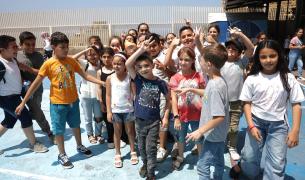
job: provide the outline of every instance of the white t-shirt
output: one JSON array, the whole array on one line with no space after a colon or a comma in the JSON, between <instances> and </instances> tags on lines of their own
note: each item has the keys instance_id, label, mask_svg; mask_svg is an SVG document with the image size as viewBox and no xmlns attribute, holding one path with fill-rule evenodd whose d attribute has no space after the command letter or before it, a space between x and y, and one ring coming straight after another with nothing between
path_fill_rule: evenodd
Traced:
<instances>
[{"instance_id":1,"label":"white t-shirt","mask_svg":"<svg viewBox=\"0 0 305 180\"><path fill-rule=\"evenodd\" d=\"M44 38L45 45L43 49L47 51L52 51L51 43L49 39L47 37L45 40Z\"/></svg>"},{"instance_id":2,"label":"white t-shirt","mask_svg":"<svg viewBox=\"0 0 305 180\"><path fill-rule=\"evenodd\" d=\"M132 112L134 111L132 94L131 91L131 87L130 82L131 84L131 78L129 74L127 74L127 75L123 81L119 80L117 77L116 73L114 73L110 75L111 79L110 78L111 86L111 109L112 113L127 113Z\"/></svg>"},{"instance_id":3,"label":"white t-shirt","mask_svg":"<svg viewBox=\"0 0 305 180\"><path fill-rule=\"evenodd\" d=\"M154 67L153 72L154 75L167 82L168 84L169 80L169 79L165 72L156 68L157 67ZM163 64L164 64L165 58L166 55L164 51L161 51L158 55L153 61L155 63L157 61L158 61Z\"/></svg>"},{"instance_id":4,"label":"white t-shirt","mask_svg":"<svg viewBox=\"0 0 305 180\"><path fill-rule=\"evenodd\" d=\"M271 75L267 75L260 72L255 75L251 75L245 80L240 97L240 100L244 101L248 101L252 102L251 113L259 118L270 121L280 121L286 119L287 107L287 102L296 103L301 102L305 100L304 95L301 88L299 84L291 73L288 74L288 83L291 89L290 94L289 100L287 101L287 93L285 90L281 81L279 72Z\"/></svg>"},{"instance_id":5,"label":"white t-shirt","mask_svg":"<svg viewBox=\"0 0 305 180\"><path fill-rule=\"evenodd\" d=\"M97 89L99 85L96 84L88 81L84 79L81 80L80 93L80 97L85 98L97 98ZM86 60L84 59L80 59L82 60L79 60L81 66L85 71L86 66L88 65L86 72L87 73L95 77L97 76L97 72L100 66L99 65L95 66L94 66Z\"/></svg>"},{"instance_id":6,"label":"white t-shirt","mask_svg":"<svg viewBox=\"0 0 305 180\"><path fill-rule=\"evenodd\" d=\"M5 76L4 74L4 78L6 81L6 83L4 83L3 79L0 83L0 96L7 96L17 94L21 94L22 84L21 76L19 68L16 61L15 60L9 61L0 57L0 60L4 65L6 69Z\"/></svg>"}]
</instances>

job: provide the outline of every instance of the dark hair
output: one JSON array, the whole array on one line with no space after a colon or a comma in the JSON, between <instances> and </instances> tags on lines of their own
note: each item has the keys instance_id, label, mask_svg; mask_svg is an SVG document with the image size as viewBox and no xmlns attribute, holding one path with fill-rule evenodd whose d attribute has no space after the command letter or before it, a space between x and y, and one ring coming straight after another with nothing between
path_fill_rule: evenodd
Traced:
<instances>
[{"instance_id":1,"label":"dark hair","mask_svg":"<svg viewBox=\"0 0 305 180\"><path fill-rule=\"evenodd\" d=\"M189 30L193 32L193 31L192 27L188 26L182 26L179 31L179 36L181 36L181 33L185 30Z\"/></svg>"},{"instance_id":2,"label":"dark hair","mask_svg":"<svg viewBox=\"0 0 305 180\"><path fill-rule=\"evenodd\" d=\"M185 53L192 58L190 59L193 59L193 63L191 68L194 70L196 70L195 67L196 56L195 52L192 48L186 46L182 47L178 52L178 54L179 60L182 53Z\"/></svg>"},{"instance_id":3,"label":"dark hair","mask_svg":"<svg viewBox=\"0 0 305 180\"><path fill-rule=\"evenodd\" d=\"M19 38L20 44L23 44L25 40L36 40L36 38L34 34L31 32L25 31L21 33L20 32Z\"/></svg>"},{"instance_id":4,"label":"dark hair","mask_svg":"<svg viewBox=\"0 0 305 180\"><path fill-rule=\"evenodd\" d=\"M109 47L106 47L102 49L101 52L101 56L106 53L112 56L114 56L114 54L115 54L113 49Z\"/></svg>"},{"instance_id":5,"label":"dark hair","mask_svg":"<svg viewBox=\"0 0 305 180\"><path fill-rule=\"evenodd\" d=\"M176 34L171 32L169 33L167 33L165 37L166 40L168 36L172 34L175 38L176 36Z\"/></svg>"},{"instance_id":6,"label":"dark hair","mask_svg":"<svg viewBox=\"0 0 305 180\"><path fill-rule=\"evenodd\" d=\"M69 44L69 40L68 38L64 33L60 32L55 32L53 33L52 34L50 40L51 41L51 45L58 46L56 45L63 44Z\"/></svg>"},{"instance_id":7,"label":"dark hair","mask_svg":"<svg viewBox=\"0 0 305 180\"><path fill-rule=\"evenodd\" d=\"M7 49L9 45L10 42L15 42L16 40L14 37L6 35L1 35L0 38L0 48Z\"/></svg>"},{"instance_id":8,"label":"dark hair","mask_svg":"<svg viewBox=\"0 0 305 180\"><path fill-rule=\"evenodd\" d=\"M123 47L124 49L123 45L122 40L119 36L111 36L109 40L109 44L108 45L110 46L112 40L114 39L118 39L120 45L122 49L123 50L124 50Z\"/></svg>"},{"instance_id":9,"label":"dark hair","mask_svg":"<svg viewBox=\"0 0 305 180\"><path fill-rule=\"evenodd\" d=\"M119 52L113 55L115 56L117 54L124 56L127 61L127 54L124 52ZM125 64L125 59L124 62ZM121 58L122 58L122 57L121 56Z\"/></svg>"},{"instance_id":10,"label":"dark hair","mask_svg":"<svg viewBox=\"0 0 305 180\"><path fill-rule=\"evenodd\" d=\"M297 28L295 32L295 36L298 32L298 31L303 30L304 33L304 29L302 28Z\"/></svg>"},{"instance_id":11,"label":"dark hair","mask_svg":"<svg viewBox=\"0 0 305 180\"><path fill-rule=\"evenodd\" d=\"M136 34L136 38L138 35L138 33L136 29L129 29L127 33L128 35L130 31L134 31Z\"/></svg>"},{"instance_id":12,"label":"dark hair","mask_svg":"<svg viewBox=\"0 0 305 180\"><path fill-rule=\"evenodd\" d=\"M263 35L265 35L267 37L266 33L264 32L259 32L257 36L256 35L256 39L258 39Z\"/></svg>"},{"instance_id":13,"label":"dark hair","mask_svg":"<svg viewBox=\"0 0 305 180\"><path fill-rule=\"evenodd\" d=\"M288 95L288 99L290 95L290 89L291 89L288 83L288 73L290 72L288 68L288 66L285 60L283 52L284 52L278 42L273 40L267 40L259 43L256 49L255 53L253 57L254 63L248 75L254 75L259 73L263 68L260 62L259 54L262 49L267 48L272 49L278 53L278 62L276 68L277 71L279 71L281 80L284 88L287 91Z\"/></svg>"},{"instance_id":14,"label":"dark hair","mask_svg":"<svg viewBox=\"0 0 305 180\"><path fill-rule=\"evenodd\" d=\"M147 40L151 38L152 36L152 40L150 41L153 41L154 39L155 43L160 44L160 35L159 35L155 33L150 33L152 34L148 34L145 36L145 40Z\"/></svg>"},{"instance_id":15,"label":"dark hair","mask_svg":"<svg viewBox=\"0 0 305 180\"><path fill-rule=\"evenodd\" d=\"M143 61L147 61L152 64L153 64L153 60L151 56L146 52L144 53L138 57L135 61L135 63L138 63Z\"/></svg>"},{"instance_id":16,"label":"dark hair","mask_svg":"<svg viewBox=\"0 0 305 180\"><path fill-rule=\"evenodd\" d=\"M96 46L92 45L94 46L88 46L91 48L96 52L94 53L98 53L96 54L100 55L101 50L99 50ZM87 54L87 53L86 52L86 54Z\"/></svg>"},{"instance_id":17,"label":"dark hair","mask_svg":"<svg viewBox=\"0 0 305 180\"><path fill-rule=\"evenodd\" d=\"M89 44L91 40L92 39L96 39L99 44L99 45L102 50L103 46L103 42L102 44L100 37L96 35L92 35L94 36L90 36L88 39ZM91 44L90 43L90 45L91 45Z\"/></svg>"},{"instance_id":18,"label":"dark hair","mask_svg":"<svg viewBox=\"0 0 305 180\"><path fill-rule=\"evenodd\" d=\"M133 41L133 43L137 44L135 43L138 43L135 41L137 41L136 37L133 36L129 34L127 34L124 39L123 45L124 44L125 45L126 38L127 36L131 36Z\"/></svg>"},{"instance_id":19,"label":"dark hair","mask_svg":"<svg viewBox=\"0 0 305 180\"><path fill-rule=\"evenodd\" d=\"M206 47L205 49L204 60L208 62L210 62L219 70L221 69L227 60L228 58L228 54L226 48L222 45L217 43Z\"/></svg>"},{"instance_id":20,"label":"dark hair","mask_svg":"<svg viewBox=\"0 0 305 180\"><path fill-rule=\"evenodd\" d=\"M148 30L149 33L149 25L148 24L143 22L144 23L140 23L137 28L139 32L140 26L144 25L147 26Z\"/></svg>"},{"instance_id":21,"label":"dark hair","mask_svg":"<svg viewBox=\"0 0 305 180\"><path fill-rule=\"evenodd\" d=\"M211 28L215 28L219 35L220 32L220 29L218 25L216 24L210 24L208 28L208 32Z\"/></svg>"}]
</instances>

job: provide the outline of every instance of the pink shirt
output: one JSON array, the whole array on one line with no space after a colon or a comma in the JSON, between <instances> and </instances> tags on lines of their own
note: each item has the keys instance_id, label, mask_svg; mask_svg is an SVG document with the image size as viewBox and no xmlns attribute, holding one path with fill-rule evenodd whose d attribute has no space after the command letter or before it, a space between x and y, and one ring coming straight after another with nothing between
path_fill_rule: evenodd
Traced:
<instances>
[{"instance_id":1,"label":"pink shirt","mask_svg":"<svg viewBox=\"0 0 305 180\"><path fill-rule=\"evenodd\" d=\"M180 120L184 122L193 121L199 121L200 117L201 109L202 105L202 101L200 96L196 94L191 92L188 92L184 94L179 96L178 97L178 112L180 116ZM197 88L195 89L204 88L205 86L205 82L203 77L201 73L196 72L190 75L184 75L183 76L181 72L179 72L172 76L169 83L171 90L187 88Z\"/></svg>"}]
</instances>

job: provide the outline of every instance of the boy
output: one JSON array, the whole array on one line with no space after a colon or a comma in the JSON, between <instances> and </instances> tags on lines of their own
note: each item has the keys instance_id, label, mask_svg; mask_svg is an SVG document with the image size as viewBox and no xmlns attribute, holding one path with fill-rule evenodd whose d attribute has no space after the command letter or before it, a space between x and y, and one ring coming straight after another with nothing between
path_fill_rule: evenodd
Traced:
<instances>
[{"instance_id":1,"label":"boy","mask_svg":"<svg viewBox=\"0 0 305 180\"><path fill-rule=\"evenodd\" d=\"M14 111L15 109L21 101L21 90L22 88L20 71L17 64L16 60L14 59L17 55L18 47L16 43L16 39L13 37L4 35L0 35L0 63L4 65L5 69L5 73L3 78L0 82L0 106L4 111L5 118L0 125L0 137L9 129L13 128L18 118L21 122L21 126L25 134L30 143L30 149L35 152L40 153L47 152L48 150L46 147L38 142L35 137L32 124L32 120L28 111L25 107L22 111L21 110L17 117ZM4 69L2 65L3 71Z\"/></svg>"},{"instance_id":2,"label":"boy","mask_svg":"<svg viewBox=\"0 0 305 180\"><path fill-rule=\"evenodd\" d=\"M80 76L89 81L102 85L104 84L102 81L98 80L94 77L85 73L77 62L72 58L68 57L69 45L69 40L66 35L60 32L56 32L51 35L51 44L53 51L53 57L46 61L44 63L40 69L36 78L30 87L21 103L16 109L16 113L19 114L32 94L36 91L46 76L50 79L51 84L50 91L50 113L53 132L55 136L59 152L58 159L59 163L65 168L73 168L73 165L66 154L64 147L64 139L65 126L66 121L72 129L77 145L77 151L88 157L92 157L92 152L84 146L82 145L80 127L80 120L79 103L75 80L75 72L77 72Z\"/></svg>"},{"instance_id":3,"label":"boy","mask_svg":"<svg viewBox=\"0 0 305 180\"><path fill-rule=\"evenodd\" d=\"M166 83L162 80L153 75L152 68L153 70L153 62L151 57L146 54L142 55L154 42L151 37L150 39L144 41L140 48L128 59L126 63L126 67L131 77L134 81L136 85L135 110L134 114L136 118L136 130L138 138L138 146L143 163L139 173L141 177L147 176L147 179L151 180L156 178L155 177L156 157L157 153L157 142L159 130L160 114L160 95L161 93L165 96L166 102L164 109L165 109L165 115L162 120L162 127L168 124L169 104L169 95Z\"/></svg>"},{"instance_id":4,"label":"boy","mask_svg":"<svg viewBox=\"0 0 305 180\"><path fill-rule=\"evenodd\" d=\"M194 141L198 141L204 136L205 138L203 142L203 149L199 157L197 170L199 175L199 179L210 179L210 167L214 165L215 169L213 179L222 179L224 168L224 158L223 156L226 137L228 129L229 106L228 95L228 91L227 86L225 80L221 77L220 70L226 61L228 56L225 47L219 44L216 44L206 47L204 56L201 60L201 66L203 70L208 75L210 80L208 81L207 86L204 92L202 108L199 129L187 135L187 142L191 140Z\"/></svg>"},{"instance_id":5,"label":"boy","mask_svg":"<svg viewBox=\"0 0 305 180\"><path fill-rule=\"evenodd\" d=\"M22 71L21 70L21 75L24 80L31 83L35 80L39 70L43 63L44 62L43 57L39 52L35 51L36 38L33 33L25 31L19 35L20 45L22 51L19 51L17 55L17 60L19 63L19 67ZM38 89L29 100L26 104L28 107L31 115L33 119L35 119L38 124L43 132L47 134L51 142L52 143L56 144L54 137L50 129L50 126L41 108L41 104L43 91L43 87L41 83ZM24 88L27 89L29 85Z\"/></svg>"}]
</instances>

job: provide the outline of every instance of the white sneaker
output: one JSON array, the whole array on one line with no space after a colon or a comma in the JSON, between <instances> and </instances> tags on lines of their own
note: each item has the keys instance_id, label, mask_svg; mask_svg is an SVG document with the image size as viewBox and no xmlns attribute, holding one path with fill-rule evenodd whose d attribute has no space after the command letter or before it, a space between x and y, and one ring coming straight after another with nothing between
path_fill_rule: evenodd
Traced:
<instances>
[{"instance_id":1,"label":"white sneaker","mask_svg":"<svg viewBox=\"0 0 305 180\"><path fill-rule=\"evenodd\" d=\"M124 141L120 140L120 148L122 148L126 147L126 143Z\"/></svg>"},{"instance_id":2,"label":"white sneaker","mask_svg":"<svg viewBox=\"0 0 305 180\"><path fill-rule=\"evenodd\" d=\"M107 144L108 148L109 149L114 149L115 148L114 143L109 143Z\"/></svg>"},{"instance_id":3,"label":"white sneaker","mask_svg":"<svg viewBox=\"0 0 305 180\"><path fill-rule=\"evenodd\" d=\"M237 152L235 148L231 148L229 149L229 153L230 155L232 160L236 161L240 160L240 156Z\"/></svg>"},{"instance_id":4,"label":"white sneaker","mask_svg":"<svg viewBox=\"0 0 305 180\"><path fill-rule=\"evenodd\" d=\"M301 76L300 75L297 79L297 80L304 81L305 81L305 78Z\"/></svg>"},{"instance_id":5,"label":"white sneaker","mask_svg":"<svg viewBox=\"0 0 305 180\"><path fill-rule=\"evenodd\" d=\"M161 161L165 160L166 156L167 158L168 153L166 149L160 147L159 149L158 147L157 154L157 162L163 162Z\"/></svg>"}]
</instances>

